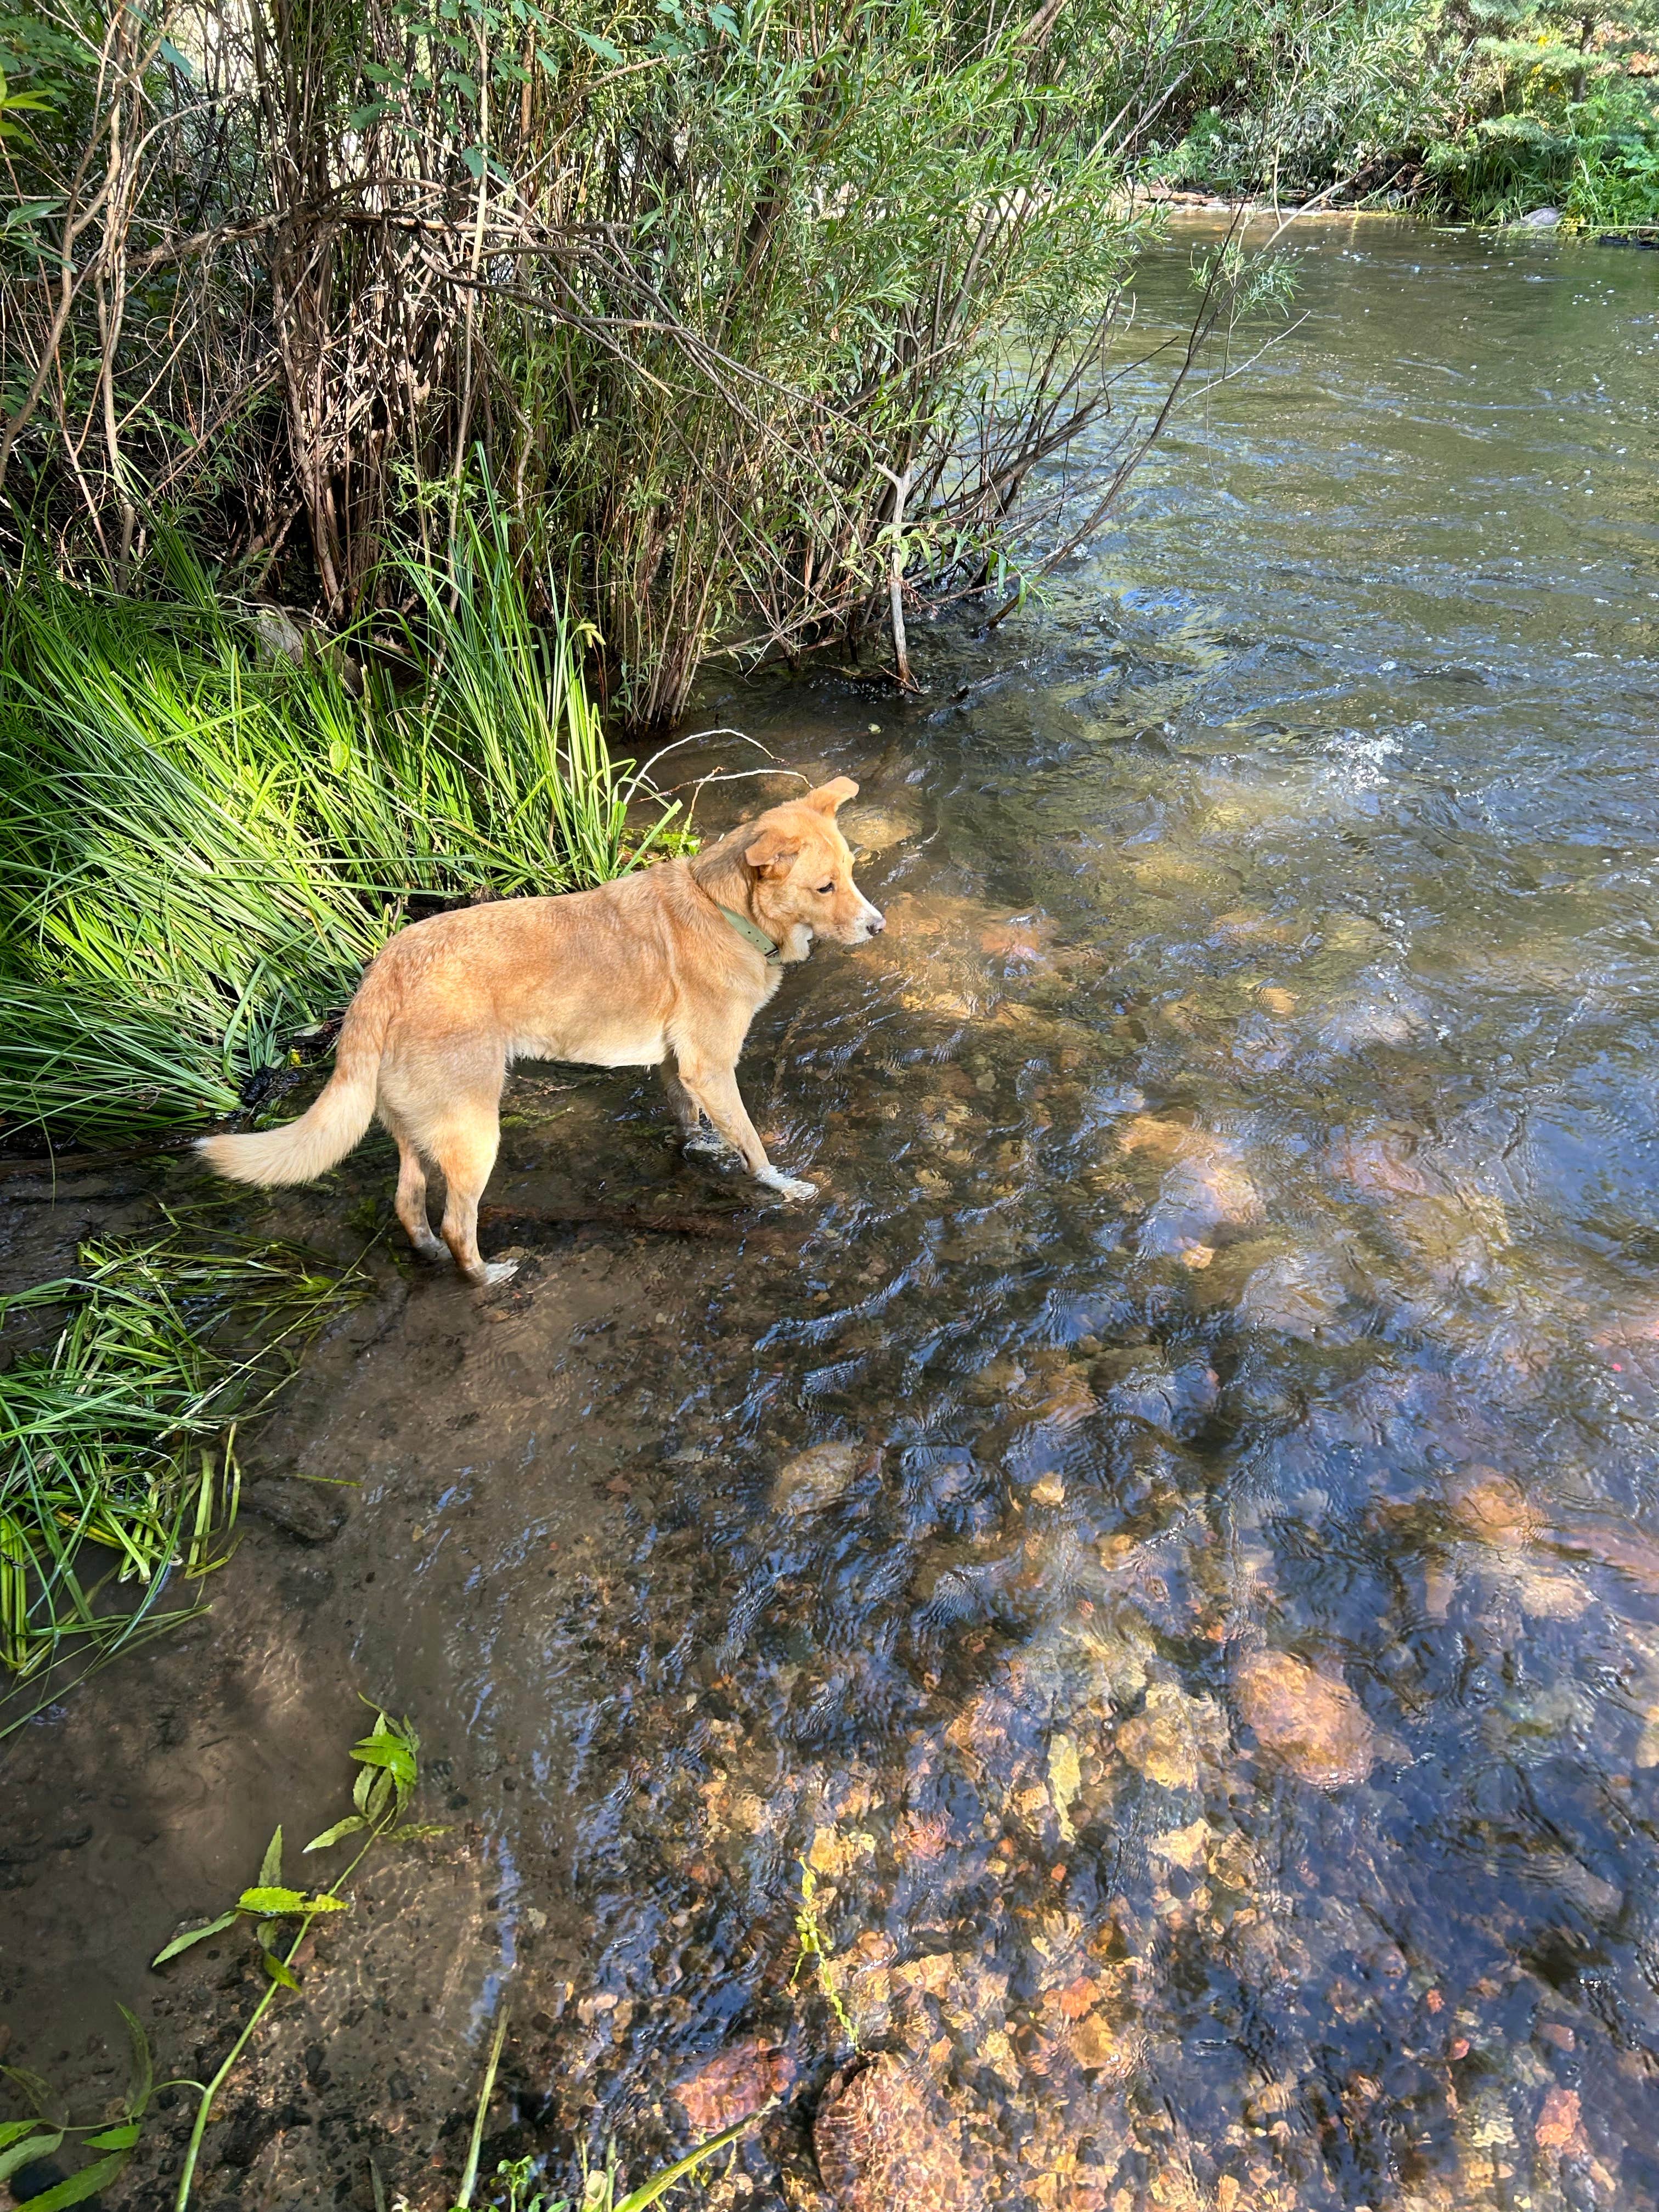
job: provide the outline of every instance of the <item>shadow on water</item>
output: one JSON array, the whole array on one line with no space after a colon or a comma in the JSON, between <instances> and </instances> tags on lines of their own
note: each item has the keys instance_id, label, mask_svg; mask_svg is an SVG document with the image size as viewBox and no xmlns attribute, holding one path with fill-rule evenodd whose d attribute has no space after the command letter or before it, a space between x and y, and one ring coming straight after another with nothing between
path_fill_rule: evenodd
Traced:
<instances>
[{"instance_id":1,"label":"shadow on water","mask_svg":"<svg viewBox=\"0 0 1659 2212\"><path fill-rule=\"evenodd\" d=\"M356 1485L308 1547L253 1526L206 1629L139 1656L8 1748L8 1802L40 1811L0 1969L16 2057L82 2063L179 1915L238 1882L272 1819L327 1814L358 1686L416 1715L454 1836L376 1893L374 1941L272 2040L276 2118L206 2201L277 2205L368 2188L368 2150L424 2205L501 1984L515 1992L510 2146L618 2135L641 2160L691 2139L671 2086L750 2037L793 2094L702 2201L808 2203L805 2123L839 2055L833 2014L793 1972L801 1858L862 2039L915 2057L985 2203L1085 2208L1659 2205L1655 1817L1659 1814L1659 1312L1653 875L1659 852L1659 603L1650 478L1658 301L1644 258L1360 222L1310 233L1293 336L1180 423L1112 530L990 648L935 633L927 699L903 709L825 681L710 696L787 760L863 780L851 823L888 935L793 975L756 1032L744 1080L776 1157L823 1184L823 1205L729 1244L599 1228L541 1234L514 1286L486 1303L386 1259L379 1302L342 1323L256 1451L276 1521L298 1473ZM492 1200L507 1207L714 1203L707 1176L675 1162L649 1079L538 1070L518 1083ZM383 1188L387 1162L367 1152L331 1192L283 1201L288 1227ZM1185 246L1149 271L1145 322L1180 313ZM81 1844L53 1840L70 1799L88 1808Z\"/></svg>"}]
</instances>

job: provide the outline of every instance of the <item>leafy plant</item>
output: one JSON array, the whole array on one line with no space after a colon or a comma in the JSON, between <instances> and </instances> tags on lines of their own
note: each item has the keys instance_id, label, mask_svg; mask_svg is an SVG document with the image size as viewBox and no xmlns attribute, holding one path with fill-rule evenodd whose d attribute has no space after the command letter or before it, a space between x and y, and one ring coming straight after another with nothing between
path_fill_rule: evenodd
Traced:
<instances>
[{"instance_id":1,"label":"leafy plant","mask_svg":"<svg viewBox=\"0 0 1659 2212\"><path fill-rule=\"evenodd\" d=\"M305 1845L307 1853L329 1849L350 1836L363 1838L353 1856L327 1890L299 1890L283 1884L283 1831L279 1825L268 1845L255 1884L242 1891L234 1905L209 1922L174 1937L151 1962L157 1968L202 1942L240 1925L250 1929L267 1986L217 2069L206 2083L190 2083L199 2096L174 2197L174 2212L185 2212L192 2193L203 2139L218 2094L271 2007L285 1990L298 1991L301 1985L295 1969L303 1944L319 1917L349 1910L349 1900L337 1894L376 1844L441 1833L443 1830L407 1819L418 1783L419 1737L408 1720L393 1720L385 1710L376 1710L374 1727L350 1751L360 1769L353 1788L353 1811Z\"/></svg>"},{"instance_id":2,"label":"leafy plant","mask_svg":"<svg viewBox=\"0 0 1659 2212\"><path fill-rule=\"evenodd\" d=\"M1551 202L1583 226L1649 222L1659 214L1651 178L1659 134L1648 60L1659 21L1653 0L1626 0L1616 11L1587 11L1574 0L1338 0L1336 6L1284 0L1263 8L1227 3L1204 15L1180 107L1182 134L1152 154L1148 172L1173 183L1297 197L1341 188L1351 197L1413 199L1476 221L1508 221Z\"/></svg>"},{"instance_id":3,"label":"leafy plant","mask_svg":"<svg viewBox=\"0 0 1659 2212\"><path fill-rule=\"evenodd\" d=\"M19 235L0 237L14 308L0 330L0 485L48 524L61 559L129 585L177 516L262 581L277 560L332 623L390 605L389 545L417 539L428 569L449 558L475 452L511 520L511 544L538 614L550 546L599 640L606 704L632 728L673 720L708 656L800 655L879 627L907 685L906 599L939 605L1018 561L1048 510L1023 494L1109 406L1106 337L1152 218L1126 189L1159 115L1181 96L1212 0L1082 0L1020 9L878 0L828 11L806 0L356 0L328 10L183 0L162 24L130 9L68 19L75 90L17 169Z\"/></svg>"},{"instance_id":4,"label":"leafy plant","mask_svg":"<svg viewBox=\"0 0 1659 2212\"><path fill-rule=\"evenodd\" d=\"M132 2046L130 2084L118 2120L72 2125L52 2116L53 2095L48 2084L26 2069L0 2065L0 2077L11 2081L34 2109L35 2118L0 2123L0 2182L58 2151L72 2136L82 2148L99 2154L93 2163L25 2201L19 2212L61 2212L100 2192L118 2179L137 2147L155 2087L194 2089L198 2101L174 2194L174 2212L185 2212L193 2194L204 2136L220 2093L274 2003L301 1986L296 1969L303 1945L319 1918L350 1910L350 1899L340 1893L374 1845L444 1832L409 1819L419 1779L419 1738L411 1723L374 1705L374 1725L350 1750L359 1769L352 1791L353 1811L306 1845L307 1853L327 1850L350 1835L363 1838L354 1855L326 1888L297 1888L283 1883L283 1829L276 1828L255 1879L225 1911L170 1940L151 1962L157 1970L212 1938L245 1929L256 1951L266 1986L251 2014L208 2082L181 2080L156 2084L145 2033L133 2014L121 2007Z\"/></svg>"},{"instance_id":5,"label":"leafy plant","mask_svg":"<svg viewBox=\"0 0 1659 2212\"><path fill-rule=\"evenodd\" d=\"M608 2151L604 2166L586 2172L580 2196L550 2196L541 2185L534 2158L499 2162L495 2177L494 2212L646 2212L707 2161L737 2142L755 2124L753 2116L728 2128L629 2191L618 2177L617 2154L614 2144ZM452 2212L471 2212L473 2199L470 2185L458 2197ZM407 2200L399 2197L393 2212L408 2212Z\"/></svg>"},{"instance_id":6,"label":"leafy plant","mask_svg":"<svg viewBox=\"0 0 1659 2212\"><path fill-rule=\"evenodd\" d=\"M618 2156L615 2144L609 2146L603 2166L590 2170L584 2153L581 2197L550 2197L540 2186L534 2158L500 2161L495 2171L495 2212L645 2212L708 2160L741 2138L759 2116L751 2114L654 2174L630 2191L618 2178ZM504 2010L498 2019L475 2112L465 2165L452 2212L471 2212L483 2137L507 2027L507 2015ZM409 2212L407 2200L399 2197L392 2212Z\"/></svg>"}]
</instances>

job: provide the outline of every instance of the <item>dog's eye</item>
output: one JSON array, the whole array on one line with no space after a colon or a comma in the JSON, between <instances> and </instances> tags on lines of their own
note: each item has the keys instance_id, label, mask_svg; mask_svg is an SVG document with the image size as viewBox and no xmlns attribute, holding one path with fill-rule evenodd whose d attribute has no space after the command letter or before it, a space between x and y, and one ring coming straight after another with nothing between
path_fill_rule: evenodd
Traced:
<instances>
[{"instance_id":1,"label":"dog's eye","mask_svg":"<svg viewBox=\"0 0 1659 2212\"><path fill-rule=\"evenodd\" d=\"M833 880L817 888L817 895L823 896L831 893L835 888Z\"/></svg>"}]
</instances>

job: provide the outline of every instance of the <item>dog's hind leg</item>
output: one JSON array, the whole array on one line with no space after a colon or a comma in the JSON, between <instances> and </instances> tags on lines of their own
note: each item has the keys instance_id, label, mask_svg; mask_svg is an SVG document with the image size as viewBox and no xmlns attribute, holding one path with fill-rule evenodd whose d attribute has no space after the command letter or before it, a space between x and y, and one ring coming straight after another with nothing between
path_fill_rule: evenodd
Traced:
<instances>
[{"instance_id":1,"label":"dog's hind leg","mask_svg":"<svg viewBox=\"0 0 1659 2212\"><path fill-rule=\"evenodd\" d=\"M416 1253L424 1259L436 1261L446 1257L446 1246L433 1231L428 1212L428 1182L424 1165L416 1147L406 1132L394 1122L387 1123L399 1149L399 1173L394 1209Z\"/></svg>"},{"instance_id":2,"label":"dog's hind leg","mask_svg":"<svg viewBox=\"0 0 1659 2212\"><path fill-rule=\"evenodd\" d=\"M482 1260L477 1243L477 1206L495 1162L499 1142L497 1100L465 1097L451 1103L430 1139L430 1151L447 1182L446 1203L441 1227L442 1237L463 1276L480 1287L507 1279L515 1272L517 1262L488 1264Z\"/></svg>"}]
</instances>

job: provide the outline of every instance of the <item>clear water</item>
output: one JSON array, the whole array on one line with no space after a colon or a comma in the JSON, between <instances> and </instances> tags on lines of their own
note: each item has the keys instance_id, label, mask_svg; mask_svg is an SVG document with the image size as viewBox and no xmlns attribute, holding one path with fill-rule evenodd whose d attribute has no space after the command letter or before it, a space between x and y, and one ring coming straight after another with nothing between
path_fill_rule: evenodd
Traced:
<instances>
[{"instance_id":1,"label":"clear water","mask_svg":"<svg viewBox=\"0 0 1659 2212\"><path fill-rule=\"evenodd\" d=\"M796 2096L706 2202L801 2203L806 2121L838 2052L830 2008L792 1972L803 1855L846 2002L867 2042L916 2053L962 2125L989 2205L1369 2208L1659 2206L1659 586L1652 468L1659 268L1652 256L1361 222L1308 232L1293 329L1255 368L1185 412L1106 534L989 644L923 629L928 697L907 708L829 679L711 696L709 720L738 722L809 771L860 775L864 883L890 916L883 940L798 972L756 1030L743 1080L779 1160L825 1184L823 1205L738 1243L555 1237L486 1320L452 1285L414 1279L323 1355L270 1451L363 1486L316 1592L228 1584L237 1665L279 1686L267 1719L286 1742L347 1741L350 1687L386 1686L420 1720L478 1869L432 1905L432 1960L399 1969L448 2025L459 2099L501 1982L526 2026L510 2066L525 2140L552 2149L614 2130L640 2160L690 2140L666 2087L743 2035L778 2040L800 2069ZM718 1203L667 1152L651 1085L612 1075L525 1079L495 1200ZM71 1763L168 1659L157 1646L52 1723ZM1145 331L1179 314L1194 234L1182 234L1142 287ZM306 1763L240 1753L251 1836ZM183 1912L165 1818L141 1863ZM118 1825L101 1878L82 1906L116 1927ZM222 1688L196 1689L204 1744Z\"/></svg>"}]
</instances>

